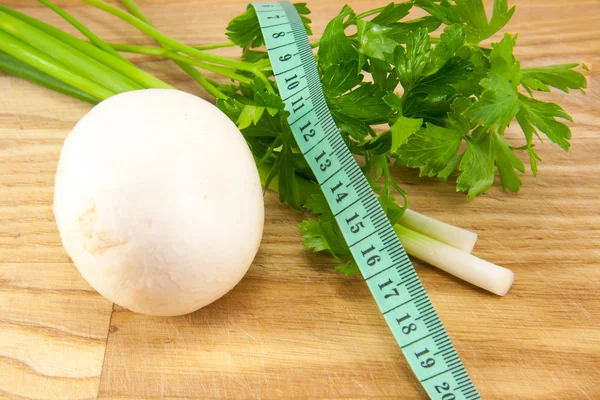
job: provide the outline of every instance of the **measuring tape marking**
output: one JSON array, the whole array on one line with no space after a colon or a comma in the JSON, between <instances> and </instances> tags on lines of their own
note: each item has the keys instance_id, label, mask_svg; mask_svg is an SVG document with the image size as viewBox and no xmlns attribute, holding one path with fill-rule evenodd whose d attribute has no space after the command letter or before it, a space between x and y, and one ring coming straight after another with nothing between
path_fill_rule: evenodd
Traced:
<instances>
[{"instance_id":1,"label":"measuring tape marking","mask_svg":"<svg viewBox=\"0 0 600 400\"><path fill-rule=\"evenodd\" d=\"M279 91L289 114L288 123L302 153L314 174L323 192L354 258L382 314L413 371L430 397L437 400L476 399L480 398L470 379L409 259L370 186L343 139L327 106L318 70L303 23L294 6L288 2L252 3L257 14Z\"/></svg>"}]
</instances>

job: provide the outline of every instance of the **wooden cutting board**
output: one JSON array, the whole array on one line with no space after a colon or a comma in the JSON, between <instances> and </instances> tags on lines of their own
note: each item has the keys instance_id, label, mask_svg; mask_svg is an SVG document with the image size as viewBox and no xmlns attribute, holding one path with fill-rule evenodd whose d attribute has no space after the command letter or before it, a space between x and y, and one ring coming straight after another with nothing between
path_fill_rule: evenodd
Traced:
<instances>
[{"instance_id":1,"label":"wooden cutting board","mask_svg":"<svg viewBox=\"0 0 600 400\"><path fill-rule=\"evenodd\" d=\"M63 138L90 106L13 78L0 75L0 399L426 399L360 277L347 278L333 271L331 259L304 251L296 228L303 215L279 204L273 193L266 196L266 224L262 247L246 278L226 297L193 314L175 318L157 318L134 314L103 299L85 283L62 248L52 215L53 178ZM588 96L552 94L574 117L572 148L569 155L547 143L538 147L543 160L537 180L526 174L520 195L505 193L497 186L471 204L449 184L418 178L416 171L396 171L397 180L408 190L413 209L480 234L474 254L513 270L517 276L513 289L503 298L486 293L418 261L414 264L483 399L600 399L600 110L600 77L594 68L600 66L600 3L596 0L521 0L507 31L521 33L516 53L524 65L584 62L591 68ZM225 24L246 8L246 0L148 0L139 2L160 29L188 43L204 44L222 41ZM144 36L120 22L74 0L58 1L107 41L152 44ZM137 57L140 66L181 88L207 97L171 63ZM340 9L344 1L310 1L315 34L321 33L327 23ZM10 0L2 2L60 26L67 25L33 0ZM386 2L350 1L350 5L359 12ZM509 134L516 144L522 141L517 133Z\"/></svg>"}]
</instances>

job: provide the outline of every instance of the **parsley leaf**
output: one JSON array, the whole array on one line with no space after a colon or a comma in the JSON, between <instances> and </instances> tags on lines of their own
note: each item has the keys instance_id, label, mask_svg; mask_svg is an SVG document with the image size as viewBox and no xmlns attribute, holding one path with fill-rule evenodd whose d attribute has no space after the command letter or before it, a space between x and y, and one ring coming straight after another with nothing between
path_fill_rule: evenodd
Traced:
<instances>
[{"instance_id":1,"label":"parsley leaf","mask_svg":"<svg viewBox=\"0 0 600 400\"><path fill-rule=\"evenodd\" d=\"M358 141L362 141L368 136L374 134L373 129L367 123L363 122L358 119L335 110L331 110L332 115L337 126L340 131L343 135L351 137Z\"/></svg>"},{"instance_id":2,"label":"parsley leaf","mask_svg":"<svg viewBox=\"0 0 600 400\"><path fill-rule=\"evenodd\" d=\"M456 0L456 9L462 20L466 24L468 31L469 42L476 40L478 41L481 34L486 31L488 26L487 18L483 3L481 0Z\"/></svg>"},{"instance_id":3,"label":"parsley leaf","mask_svg":"<svg viewBox=\"0 0 600 400\"><path fill-rule=\"evenodd\" d=\"M473 67L471 63L458 57L453 57L434 73L423 77L417 80L412 89L405 91L402 102L403 115L414 118L422 118L429 122L438 124L442 124L450 109L451 104L458 95L470 95L471 93L467 91L467 87L472 87L478 84L477 78L473 72Z\"/></svg>"},{"instance_id":4,"label":"parsley leaf","mask_svg":"<svg viewBox=\"0 0 600 400\"><path fill-rule=\"evenodd\" d=\"M237 121L241 112L241 108L244 106L232 98L225 99L217 99L216 104L219 109L228 116L229 119L233 121Z\"/></svg>"},{"instance_id":5,"label":"parsley leaf","mask_svg":"<svg viewBox=\"0 0 600 400\"><path fill-rule=\"evenodd\" d=\"M488 149L487 153L481 148L480 144L472 139L466 138L467 148L461 159L459 168L461 172L457 180L457 190L468 191L468 199L471 200L478 195L486 191L493 184L494 178L494 164Z\"/></svg>"},{"instance_id":6,"label":"parsley leaf","mask_svg":"<svg viewBox=\"0 0 600 400\"><path fill-rule=\"evenodd\" d=\"M467 80L472 79L474 67L471 63L458 57L452 57L441 67L434 73L419 79L410 92L411 95L420 94L435 96L449 97L457 94L457 86Z\"/></svg>"},{"instance_id":7,"label":"parsley leaf","mask_svg":"<svg viewBox=\"0 0 600 400\"><path fill-rule=\"evenodd\" d=\"M319 192L318 194L313 194L306 203L306 208L313 214L318 215L317 219L309 219L303 222L299 225L300 231L304 240L303 245L308 248L312 248L314 252L323 251L328 251L340 262L347 262L351 255L350 250L344 239L332 213L323 194Z\"/></svg>"},{"instance_id":8,"label":"parsley leaf","mask_svg":"<svg viewBox=\"0 0 600 400\"><path fill-rule=\"evenodd\" d=\"M536 177L538 169L537 168L537 162L542 160L533 149L532 139L534 135L538 135L533 126L529 122L525 115L525 112L521 109L517 115L516 118L526 138L526 149L528 153L531 168L533 176Z\"/></svg>"},{"instance_id":9,"label":"parsley leaf","mask_svg":"<svg viewBox=\"0 0 600 400\"><path fill-rule=\"evenodd\" d=\"M303 239L304 239L303 244L306 247L313 250L314 252L327 251L331 251L331 247L328 242L325 236L326 235L319 221L315 219L309 218L299 224L299 231Z\"/></svg>"},{"instance_id":10,"label":"parsley leaf","mask_svg":"<svg viewBox=\"0 0 600 400\"><path fill-rule=\"evenodd\" d=\"M240 130L246 138L251 137L277 137L281 135L282 127L281 120L281 116L273 117L269 117L269 115L263 114L263 117L256 124L252 124L245 128Z\"/></svg>"},{"instance_id":11,"label":"parsley leaf","mask_svg":"<svg viewBox=\"0 0 600 400\"><path fill-rule=\"evenodd\" d=\"M498 168L502 187L517 193L522 182L515 171L524 172L524 166L504 137L494 129L487 129L480 127L473 132L472 138L467 138L467 148L460 163L460 174L457 180L457 189L467 191L469 200L484 192L494 183L494 167Z\"/></svg>"},{"instance_id":12,"label":"parsley leaf","mask_svg":"<svg viewBox=\"0 0 600 400\"><path fill-rule=\"evenodd\" d=\"M345 21L349 22L356 21L356 16L353 10L348 6L344 6L340 14L328 23L320 40L318 52L318 64L322 71L326 71L331 66L358 59L358 52L355 45L345 33Z\"/></svg>"},{"instance_id":13,"label":"parsley leaf","mask_svg":"<svg viewBox=\"0 0 600 400\"><path fill-rule=\"evenodd\" d=\"M372 23L380 25L388 25L397 22L401 19L408 15L409 12L413 5L410 1L409 2L399 3L391 3L386 6L380 13L371 20Z\"/></svg>"},{"instance_id":14,"label":"parsley leaf","mask_svg":"<svg viewBox=\"0 0 600 400\"><path fill-rule=\"evenodd\" d=\"M456 24L462 22L456 10L456 7L452 5L448 0L443 0L438 4L430 0L416 0L414 5L426 11L431 15L437 18L447 25Z\"/></svg>"},{"instance_id":15,"label":"parsley leaf","mask_svg":"<svg viewBox=\"0 0 600 400\"><path fill-rule=\"evenodd\" d=\"M249 46L255 48L261 46L264 42L258 19L254 7L249 7L243 14L231 20L227 27L227 31L226 34L230 40L239 46L245 48Z\"/></svg>"},{"instance_id":16,"label":"parsley leaf","mask_svg":"<svg viewBox=\"0 0 600 400\"><path fill-rule=\"evenodd\" d=\"M532 89L546 92L550 92L549 86L554 87L564 92L568 93L570 89L583 89L587 87L587 83L585 77L580 73L572 69L580 64L563 64L561 65L555 65L532 68L526 68L522 69L522 78L521 85L531 93Z\"/></svg>"},{"instance_id":17,"label":"parsley leaf","mask_svg":"<svg viewBox=\"0 0 600 400\"><path fill-rule=\"evenodd\" d=\"M383 98L386 93L378 86L368 82L340 96L327 98L331 111L344 114L369 124L385 123L393 113L393 112Z\"/></svg>"},{"instance_id":18,"label":"parsley leaf","mask_svg":"<svg viewBox=\"0 0 600 400\"><path fill-rule=\"evenodd\" d=\"M391 224L394 225L398 223L404 213L404 208L400 207L397 203L397 199L389 194L383 194L378 197L379 202L387 216Z\"/></svg>"},{"instance_id":19,"label":"parsley leaf","mask_svg":"<svg viewBox=\"0 0 600 400\"><path fill-rule=\"evenodd\" d=\"M247 49L243 52L241 57L243 61L246 61L252 63L265 59L268 59L268 53L265 51L259 51Z\"/></svg>"},{"instance_id":20,"label":"parsley leaf","mask_svg":"<svg viewBox=\"0 0 600 400\"><path fill-rule=\"evenodd\" d=\"M407 118L401 115L392 126L391 124L391 135L392 139L391 144L391 152L396 153L399 147L405 144L411 136L415 133L421 128L423 121L422 119Z\"/></svg>"},{"instance_id":21,"label":"parsley leaf","mask_svg":"<svg viewBox=\"0 0 600 400\"><path fill-rule=\"evenodd\" d=\"M317 194L314 194L309 197L306 202L305 207L308 210L313 214L317 215L321 215L325 214L327 215L331 214L331 210L324 195L321 193Z\"/></svg>"},{"instance_id":22,"label":"parsley leaf","mask_svg":"<svg viewBox=\"0 0 600 400\"><path fill-rule=\"evenodd\" d=\"M369 21L359 20L357 24L357 29L359 48L363 61L359 62L360 68L364 63L364 55L380 60L393 61L393 53L397 43L386 35L392 30L392 28L376 24Z\"/></svg>"},{"instance_id":23,"label":"parsley leaf","mask_svg":"<svg viewBox=\"0 0 600 400\"><path fill-rule=\"evenodd\" d=\"M295 3L293 4L300 16L307 34L308 36L312 35L312 30L310 26L311 20L307 17L311 12L306 3Z\"/></svg>"},{"instance_id":24,"label":"parsley leaf","mask_svg":"<svg viewBox=\"0 0 600 400\"><path fill-rule=\"evenodd\" d=\"M248 47L254 48L259 47L264 44L264 40L258 19L254 7L249 7L243 14L231 20L227 27L226 35L233 42L244 49ZM310 26L311 20L305 16L311 13L305 3L295 3L294 6L300 15L308 35L312 34ZM252 57L258 56L256 54L249 53L247 56Z\"/></svg>"},{"instance_id":25,"label":"parsley leaf","mask_svg":"<svg viewBox=\"0 0 600 400\"><path fill-rule=\"evenodd\" d=\"M515 6L509 10L507 6L507 0L495 0L494 2L492 18L488 24L487 17L482 0L456 0L456 9L462 20L467 26L467 42L476 44L498 32L511 18L515 10Z\"/></svg>"},{"instance_id":26,"label":"parsley leaf","mask_svg":"<svg viewBox=\"0 0 600 400\"><path fill-rule=\"evenodd\" d=\"M237 120L238 129L242 130L248 127L252 124L256 125L262 116L264 111L265 111L265 107L262 107L254 105L244 105L244 106Z\"/></svg>"},{"instance_id":27,"label":"parsley leaf","mask_svg":"<svg viewBox=\"0 0 600 400\"><path fill-rule=\"evenodd\" d=\"M510 122L516 115L519 110L520 103L518 97L518 92L509 81L495 73L490 73L487 78L482 80L480 85L487 89L483 92L478 101L473 104L466 112L474 122L480 122L487 127L499 122L502 131L507 127Z\"/></svg>"},{"instance_id":28,"label":"parsley leaf","mask_svg":"<svg viewBox=\"0 0 600 400\"><path fill-rule=\"evenodd\" d=\"M335 269L340 272L347 276L355 275L360 273L360 270L355 260L353 258L351 261L343 265L336 266Z\"/></svg>"},{"instance_id":29,"label":"parsley leaf","mask_svg":"<svg viewBox=\"0 0 600 400\"><path fill-rule=\"evenodd\" d=\"M473 104L467 113L474 122L480 122L485 126L490 126L496 123L500 125L501 134L519 110L519 104L517 88L521 80L520 65L516 60L513 54L513 50L517 37L506 34L500 42L492 44L493 48L489 56L490 68L487 77L481 80L480 85L485 89L479 97L479 101Z\"/></svg>"},{"instance_id":30,"label":"parsley leaf","mask_svg":"<svg viewBox=\"0 0 600 400\"><path fill-rule=\"evenodd\" d=\"M285 104L279 96L275 94L266 92L259 92L254 95L254 100L257 106L266 107L268 112L273 116L280 110L282 110L285 108Z\"/></svg>"},{"instance_id":31,"label":"parsley leaf","mask_svg":"<svg viewBox=\"0 0 600 400\"><path fill-rule=\"evenodd\" d=\"M361 141L366 137L374 133L369 124L386 122L394 112L384 99L386 93L381 87L372 83L361 83L364 75L357 73L357 61L349 61L334 66L325 71L322 81L324 93L332 115L343 135L352 137L356 140Z\"/></svg>"},{"instance_id":32,"label":"parsley leaf","mask_svg":"<svg viewBox=\"0 0 600 400\"><path fill-rule=\"evenodd\" d=\"M464 136L463 132L453 129L446 128L427 123L425 128L420 129L410 137L408 141L405 145L401 146L398 152L400 158L405 161L408 166L420 169L420 175L431 177L435 176L447 167L458 151Z\"/></svg>"},{"instance_id":33,"label":"parsley leaf","mask_svg":"<svg viewBox=\"0 0 600 400\"><path fill-rule=\"evenodd\" d=\"M424 69L431 56L431 46L427 30L420 29L415 32L412 32L407 36L406 47L398 46L394 52L394 59L399 80L405 91L409 91L421 76Z\"/></svg>"},{"instance_id":34,"label":"parsley leaf","mask_svg":"<svg viewBox=\"0 0 600 400\"><path fill-rule=\"evenodd\" d=\"M393 70L388 62L376 59L369 59L370 72L374 83L380 87L383 91L390 92L394 90L397 86L399 82L398 77L394 69Z\"/></svg>"},{"instance_id":35,"label":"parsley leaf","mask_svg":"<svg viewBox=\"0 0 600 400\"><path fill-rule=\"evenodd\" d=\"M478 38L481 40L485 39L493 35L504 27L512 17L515 11L516 7L514 6L510 9L508 9L507 0L494 0L493 12L492 17L488 25L487 30Z\"/></svg>"},{"instance_id":36,"label":"parsley leaf","mask_svg":"<svg viewBox=\"0 0 600 400\"><path fill-rule=\"evenodd\" d=\"M399 22L387 25L392 29L385 34L391 39L398 43L402 44L407 43L409 36L413 33L421 29L422 29L429 33L434 31L440 27L441 22L438 18L431 16L427 16L419 18L406 22Z\"/></svg>"},{"instance_id":37,"label":"parsley leaf","mask_svg":"<svg viewBox=\"0 0 600 400\"><path fill-rule=\"evenodd\" d=\"M282 152L280 153L281 159L279 175L279 192L280 202L286 202L293 207L297 209L301 209L299 189L295 169L294 157L293 157L291 148L288 146L284 146Z\"/></svg>"},{"instance_id":38,"label":"parsley leaf","mask_svg":"<svg viewBox=\"0 0 600 400\"><path fill-rule=\"evenodd\" d=\"M513 192L518 192L521 184L521 181L515 170L521 172L525 172L523 163L522 163L508 143L505 137L500 134L494 129L491 129L490 136L491 146L493 150L493 156L495 164L499 172L503 189L507 189Z\"/></svg>"},{"instance_id":39,"label":"parsley leaf","mask_svg":"<svg viewBox=\"0 0 600 400\"><path fill-rule=\"evenodd\" d=\"M384 102L394 110L398 111L401 115L402 113L402 101L400 97L395 93L392 92L388 92L383 98ZM376 83L378 82L374 79ZM396 84L397 86L397 82L396 80Z\"/></svg>"},{"instance_id":40,"label":"parsley leaf","mask_svg":"<svg viewBox=\"0 0 600 400\"><path fill-rule=\"evenodd\" d=\"M535 126L538 130L542 132L554 143L560 146L563 150L568 151L570 145L569 141L571 138L571 131L569 127L563 123L556 120L557 117L572 122L572 118L557 104L549 102L544 102L533 99L519 93L519 98L522 112L520 116L519 122L522 126L526 124L528 130Z\"/></svg>"},{"instance_id":41,"label":"parsley leaf","mask_svg":"<svg viewBox=\"0 0 600 400\"><path fill-rule=\"evenodd\" d=\"M462 47L465 41L465 33L462 25L458 24L453 24L446 27L440 37L440 41L435 47L433 60L432 64L432 68L437 69L447 62L450 58L456 54L458 50Z\"/></svg>"},{"instance_id":42,"label":"parsley leaf","mask_svg":"<svg viewBox=\"0 0 600 400\"><path fill-rule=\"evenodd\" d=\"M331 97L342 95L355 87L363 81L364 76L357 71L357 67L358 63L353 60L336 65L334 68L330 68L322 75L321 82L326 96Z\"/></svg>"},{"instance_id":43,"label":"parsley leaf","mask_svg":"<svg viewBox=\"0 0 600 400\"><path fill-rule=\"evenodd\" d=\"M497 74L510 82L516 88L519 84L521 80L520 62L517 62L513 54L514 47L516 43L517 35L513 36L506 33L499 43L492 43L492 50L489 56L490 68L489 72Z\"/></svg>"}]
</instances>

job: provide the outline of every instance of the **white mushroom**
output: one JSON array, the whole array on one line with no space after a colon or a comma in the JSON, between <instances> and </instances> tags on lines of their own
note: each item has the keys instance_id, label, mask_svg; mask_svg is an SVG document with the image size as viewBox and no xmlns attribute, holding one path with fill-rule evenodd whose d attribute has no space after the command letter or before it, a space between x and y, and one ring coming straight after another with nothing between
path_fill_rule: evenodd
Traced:
<instances>
[{"instance_id":1,"label":"white mushroom","mask_svg":"<svg viewBox=\"0 0 600 400\"><path fill-rule=\"evenodd\" d=\"M119 94L101 102L79 121L64 143L57 170L54 201L54 213L64 247L87 282L109 300L134 311L146 314L168 316L192 312L218 299L234 287L246 273L257 251L261 239L264 219L264 207L260 180L250 151L237 127L215 106L191 94L167 89L149 89Z\"/></svg>"}]
</instances>

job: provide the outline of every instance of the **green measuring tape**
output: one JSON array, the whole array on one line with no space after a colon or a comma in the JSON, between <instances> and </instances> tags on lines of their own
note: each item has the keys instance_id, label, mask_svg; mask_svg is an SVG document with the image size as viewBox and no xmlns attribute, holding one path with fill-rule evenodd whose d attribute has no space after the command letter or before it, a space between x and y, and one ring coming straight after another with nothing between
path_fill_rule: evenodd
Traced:
<instances>
[{"instance_id":1,"label":"green measuring tape","mask_svg":"<svg viewBox=\"0 0 600 400\"><path fill-rule=\"evenodd\" d=\"M326 104L317 67L304 26L294 6L287 2L251 3L256 10L280 94L290 114L288 122L300 149L315 175L365 280L380 310L415 374L430 397L437 400L481 399L465 369L445 330L408 257L364 175L343 140Z\"/></svg>"}]
</instances>

